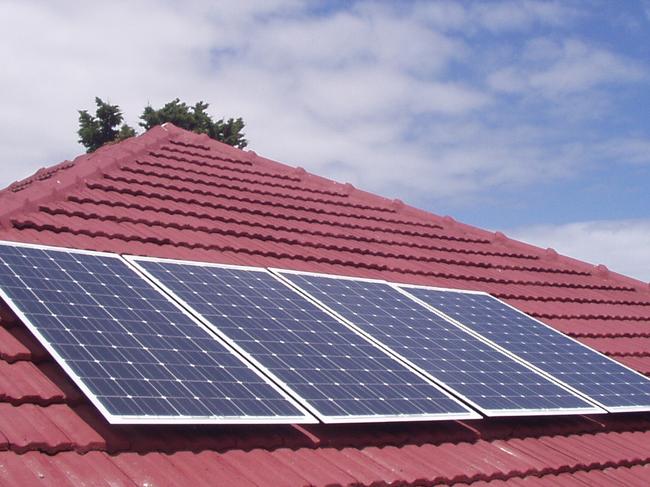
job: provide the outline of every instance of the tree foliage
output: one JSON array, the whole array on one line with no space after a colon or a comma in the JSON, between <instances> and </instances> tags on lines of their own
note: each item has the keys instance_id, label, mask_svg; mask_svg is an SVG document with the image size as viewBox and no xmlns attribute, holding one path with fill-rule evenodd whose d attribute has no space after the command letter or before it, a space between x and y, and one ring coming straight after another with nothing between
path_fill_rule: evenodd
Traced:
<instances>
[{"instance_id":1,"label":"tree foliage","mask_svg":"<svg viewBox=\"0 0 650 487\"><path fill-rule=\"evenodd\" d=\"M111 105L100 98L96 96L95 101L97 108L94 117L86 110L79 110L79 130L78 128L79 141L87 150L87 152L92 152L109 142L119 141L137 134L134 129L123 122L123 116L118 105Z\"/></svg>"},{"instance_id":2,"label":"tree foliage","mask_svg":"<svg viewBox=\"0 0 650 487\"><path fill-rule=\"evenodd\" d=\"M245 125L242 118L224 120L220 119L215 121L206 111L210 104L201 101L190 107L186 103L177 98L157 110L148 105L141 116L142 122L139 124L147 130L155 126L166 122L170 122L179 127L198 133L206 134L214 139L242 149L247 146L247 141L241 131Z\"/></svg>"},{"instance_id":3,"label":"tree foliage","mask_svg":"<svg viewBox=\"0 0 650 487\"><path fill-rule=\"evenodd\" d=\"M140 117L141 121L139 125L147 130L157 125L170 122L179 127L198 133L205 134L214 139L239 148L245 148L248 143L242 131L245 125L243 118L234 118L214 120L207 112L209 104L202 101L190 106L176 98L159 109L155 109L149 105L144 110ZM87 152L92 152L107 143L121 140L136 135L136 131L126 124L122 124L123 116L118 106L105 103L98 96L95 100L97 106L96 115L91 115L85 110L79 111L79 142L86 147Z\"/></svg>"}]
</instances>

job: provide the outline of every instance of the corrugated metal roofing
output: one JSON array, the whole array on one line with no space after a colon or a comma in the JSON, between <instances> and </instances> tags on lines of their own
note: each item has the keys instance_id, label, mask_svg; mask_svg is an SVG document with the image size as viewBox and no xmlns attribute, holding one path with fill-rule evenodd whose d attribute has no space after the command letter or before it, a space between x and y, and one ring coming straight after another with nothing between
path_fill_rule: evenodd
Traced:
<instances>
[{"instance_id":1,"label":"corrugated metal roofing","mask_svg":"<svg viewBox=\"0 0 650 487\"><path fill-rule=\"evenodd\" d=\"M143 135L47 169L0 192L0 239L123 253L385 278L394 281L488 291L647 375L650 371L650 289L647 284L542 249L508 239L501 233L491 233L390 200L225 145L167 124ZM107 424L17 319L4 306L0 311L0 485L384 485L470 484L475 485L647 485L650 480L650 414L627 414L587 417L524 418L416 424L273 426L112 426Z\"/></svg>"}]
</instances>

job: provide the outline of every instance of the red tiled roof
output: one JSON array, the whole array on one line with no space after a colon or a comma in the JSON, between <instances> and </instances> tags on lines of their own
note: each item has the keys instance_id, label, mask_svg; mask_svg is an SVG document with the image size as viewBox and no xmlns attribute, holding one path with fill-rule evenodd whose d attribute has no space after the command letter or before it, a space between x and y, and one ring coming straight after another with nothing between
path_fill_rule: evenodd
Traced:
<instances>
[{"instance_id":1,"label":"red tiled roof","mask_svg":"<svg viewBox=\"0 0 650 487\"><path fill-rule=\"evenodd\" d=\"M650 374L650 290L647 284L505 237L409 207L398 200L390 200L225 145L167 124L143 135L47 169L0 192L0 239L132 254L295 269L488 291L643 373ZM0 485L349 485L470 484L474 486L523 485L648 485L650 481L650 415L638 413L585 417L486 419L476 421L325 426L109 426L6 306L0 308Z\"/></svg>"}]
</instances>

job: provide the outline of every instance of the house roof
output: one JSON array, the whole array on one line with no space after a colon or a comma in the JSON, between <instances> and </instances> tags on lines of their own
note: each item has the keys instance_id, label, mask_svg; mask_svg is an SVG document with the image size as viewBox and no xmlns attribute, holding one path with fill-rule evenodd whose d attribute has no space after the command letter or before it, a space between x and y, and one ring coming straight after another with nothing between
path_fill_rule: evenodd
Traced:
<instances>
[{"instance_id":1,"label":"house roof","mask_svg":"<svg viewBox=\"0 0 650 487\"><path fill-rule=\"evenodd\" d=\"M393 281L486 291L645 374L650 374L650 290L648 284L563 256L553 250L538 248L443 217L290 167L166 124L142 135L37 172L0 192L0 239L111 252L383 278ZM456 484L487 485L647 485L650 481L650 413L540 418L509 418L421 423L346 425L201 426L109 425L7 307L0 302L0 485L319 485L405 485Z\"/></svg>"}]
</instances>

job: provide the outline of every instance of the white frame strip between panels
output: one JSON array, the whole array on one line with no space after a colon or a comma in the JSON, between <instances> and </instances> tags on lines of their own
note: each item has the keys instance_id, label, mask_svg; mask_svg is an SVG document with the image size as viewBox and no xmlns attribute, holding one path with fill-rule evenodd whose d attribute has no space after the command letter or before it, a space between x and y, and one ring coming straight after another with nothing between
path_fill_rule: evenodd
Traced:
<instances>
[{"instance_id":1,"label":"white frame strip between panels","mask_svg":"<svg viewBox=\"0 0 650 487\"><path fill-rule=\"evenodd\" d=\"M480 406L455 389L400 354L360 328L354 323L328 307L308 292L291 282L286 281L293 287L298 290L326 311L404 364L446 391L458 397L488 417L519 416L543 416L577 414L601 414L607 412L595 405L591 408L536 409L487 409ZM396 284L380 279L364 278L294 270L287 270L271 267L270 271L284 279L281 273L297 275L302 275L383 284L387 285L426 309L430 311L436 311L427 305L409 294L402 291ZM458 323L439 313L434 313L472 337L477 339L497 352L516 362L547 380L575 395L574 391L551 379L545 374L540 374L538 370L511 354L505 352L487 340ZM594 400L586 400L581 393L579 398L593 404Z\"/></svg>"},{"instance_id":2,"label":"white frame strip between panels","mask_svg":"<svg viewBox=\"0 0 650 487\"><path fill-rule=\"evenodd\" d=\"M500 303L534 321L555 333L608 360L625 369L632 372L646 380L650 381L650 379L641 373L621 363L577 340L563 333L538 319L531 316L502 300L486 292L471 290L464 290L423 285L403 284L393 284L398 289L403 289L410 297L424 306L431 309L435 313L471 333L480 337L486 342L525 365L557 383L566 389L584 398L590 402L609 412L639 412L650 411L650 406L611 407L605 405L583 392L564 382L550 373L543 370L519 356L478 333L465 325L407 292L406 288L415 288L463 294L469 294L484 295L496 300Z\"/></svg>"},{"instance_id":3,"label":"white frame strip between panels","mask_svg":"<svg viewBox=\"0 0 650 487\"><path fill-rule=\"evenodd\" d=\"M0 287L0 296L21 321L38 340L85 395L107 420L111 424L302 424L317 423L316 419L311 415L297 402L247 363L225 344L221 344L248 368L276 390L300 411L304 413L304 416L261 417L249 416L236 417L232 416L221 417L203 416L162 416L114 415L108 411L97 396L87 387L82 378L75 373L64 358L60 355L39 330L8 295ZM0 245L62 252L72 254L85 254L116 259L124 263L140 277L142 277L122 256L113 253L73 249L68 248L8 241L0 241ZM153 286L148 280L144 279L146 283L205 331L209 336L213 336L204 326L172 300Z\"/></svg>"},{"instance_id":4,"label":"white frame strip between panels","mask_svg":"<svg viewBox=\"0 0 650 487\"><path fill-rule=\"evenodd\" d=\"M270 379L275 382L312 414L326 424L361 423L390 422L481 419L480 415L452 396L435 382L430 384L467 410L466 414L451 413L447 414L389 415L362 415L336 416L326 415L320 412L292 388L220 330L201 314L160 281L139 265L138 261L162 263L170 263L231 269L265 273L283 285L295 292L296 288L271 270L259 267L224 264L161 258L130 256L123 257L138 268L153 282L159 286L198 320L200 321L222 340L235 350ZM377 347L376 343L353 327L309 296L302 292L296 294L306 299L317 307L383 352L390 358L396 358L382 347ZM426 381L432 382L429 378L425 376ZM404 365L401 361L397 360L400 365Z\"/></svg>"}]
</instances>

